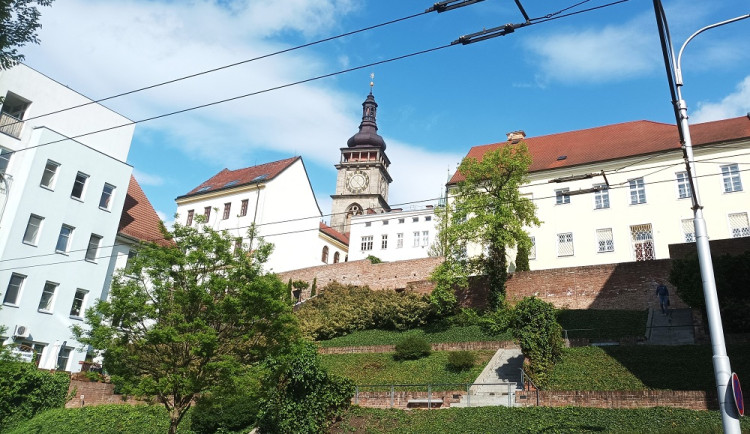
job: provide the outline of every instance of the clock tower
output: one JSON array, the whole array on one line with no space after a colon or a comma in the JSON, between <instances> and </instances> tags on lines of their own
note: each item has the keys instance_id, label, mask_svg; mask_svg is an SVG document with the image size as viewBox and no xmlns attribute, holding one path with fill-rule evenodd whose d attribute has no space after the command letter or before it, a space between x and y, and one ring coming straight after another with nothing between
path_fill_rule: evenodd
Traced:
<instances>
[{"instance_id":1,"label":"clock tower","mask_svg":"<svg viewBox=\"0 0 750 434\"><path fill-rule=\"evenodd\" d=\"M373 97L371 84L371 90L363 104L363 117L358 132L347 141L347 147L341 148L341 157L339 163L335 165L338 172L335 194L331 196L333 200L332 206L331 227L343 233L350 233L350 220L353 215L365 214L370 209L378 213L391 210L388 204L388 186L393 181L388 172L390 162L385 153L386 145L382 137L377 134L376 113L378 105Z\"/></svg>"}]
</instances>

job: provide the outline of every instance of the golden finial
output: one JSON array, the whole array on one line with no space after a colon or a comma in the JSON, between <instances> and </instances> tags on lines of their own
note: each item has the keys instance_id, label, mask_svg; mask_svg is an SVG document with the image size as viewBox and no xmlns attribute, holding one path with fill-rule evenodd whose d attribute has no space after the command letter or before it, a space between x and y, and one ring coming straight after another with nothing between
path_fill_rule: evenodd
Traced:
<instances>
[{"instance_id":1,"label":"golden finial","mask_svg":"<svg viewBox=\"0 0 750 434\"><path fill-rule=\"evenodd\" d=\"M370 94L372 94L372 90L374 85L374 79L375 75L374 72L370 74L371 81L370 82Z\"/></svg>"}]
</instances>

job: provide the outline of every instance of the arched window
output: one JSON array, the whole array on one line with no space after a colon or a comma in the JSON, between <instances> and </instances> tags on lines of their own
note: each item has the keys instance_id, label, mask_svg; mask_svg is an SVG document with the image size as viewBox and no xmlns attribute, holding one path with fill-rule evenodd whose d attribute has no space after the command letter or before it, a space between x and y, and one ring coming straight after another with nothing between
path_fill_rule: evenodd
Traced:
<instances>
[{"instance_id":1,"label":"arched window","mask_svg":"<svg viewBox=\"0 0 750 434\"><path fill-rule=\"evenodd\" d=\"M346 212L345 225L344 232L346 233L350 232L350 228L351 220L352 216L359 215L363 215L363 210L361 206L357 203L353 203L347 208Z\"/></svg>"},{"instance_id":2,"label":"arched window","mask_svg":"<svg viewBox=\"0 0 750 434\"><path fill-rule=\"evenodd\" d=\"M338 251L336 253L335 251L333 258L333 262L334 264L339 262L340 258L340 255Z\"/></svg>"},{"instance_id":3,"label":"arched window","mask_svg":"<svg viewBox=\"0 0 750 434\"><path fill-rule=\"evenodd\" d=\"M322 262L324 263L328 263L328 261L329 251L328 246L324 246L322 250Z\"/></svg>"}]
</instances>

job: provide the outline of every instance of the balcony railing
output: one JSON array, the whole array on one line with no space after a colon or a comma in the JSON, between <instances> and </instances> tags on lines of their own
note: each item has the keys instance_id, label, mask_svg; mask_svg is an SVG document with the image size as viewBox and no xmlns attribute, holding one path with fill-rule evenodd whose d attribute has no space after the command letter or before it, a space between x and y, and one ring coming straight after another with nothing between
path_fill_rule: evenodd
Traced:
<instances>
[{"instance_id":1,"label":"balcony railing","mask_svg":"<svg viewBox=\"0 0 750 434\"><path fill-rule=\"evenodd\" d=\"M23 121L14 117L9 114L4 112L0 112L0 132L11 136L16 138L20 138L21 131L23 126Z\"/></svg>"}]
</instances>

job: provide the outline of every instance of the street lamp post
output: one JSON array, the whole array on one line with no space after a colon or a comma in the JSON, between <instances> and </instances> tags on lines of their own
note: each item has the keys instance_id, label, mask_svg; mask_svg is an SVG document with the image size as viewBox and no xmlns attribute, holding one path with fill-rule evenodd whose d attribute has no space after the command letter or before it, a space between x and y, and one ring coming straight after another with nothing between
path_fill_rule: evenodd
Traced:
<instances>
[{"instance_id":1,"label":"street lamp post","mask_svg":"<svg viewBox=\"0 0 750 434\"><path fill-rule=\"evenodd\" d=\"M729 357L727 355L715 281L707 230L699 197L691 138L689 128L686 102L682 99L681 90L682 85L681 58L685 46L696 36L706 30L750 17L750 14L745 15L704 27L689 37L682 46L676 61L661 0L653 0L665 64L685 161L691 188L696 242L713 355L713 364L724 433L740 434L739 415L733 403L732 389L729 385L732 373Z\"/></svg>"}]
</instances>

